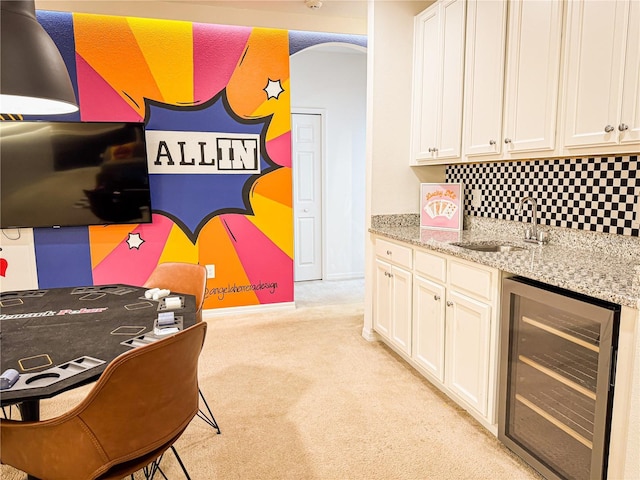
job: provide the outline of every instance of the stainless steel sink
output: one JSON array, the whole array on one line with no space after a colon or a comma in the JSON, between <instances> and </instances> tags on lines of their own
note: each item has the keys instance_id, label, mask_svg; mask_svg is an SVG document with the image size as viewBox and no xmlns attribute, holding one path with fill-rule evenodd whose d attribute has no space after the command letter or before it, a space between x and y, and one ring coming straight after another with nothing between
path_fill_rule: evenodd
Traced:
<instances>
[{"instance_id":1,"label":"stainless steel sink","mask_svg":"<svg viewBox=\"0 0 640 480\"><path fill-rule=\"evenodd\" d=\"M526 249L520 246L501 243L491 242L478 242L476 243L455 243L454 245L467 249L476 251L485 252L507 253L517 251L521 251Z\"/></svg>"}]
</instances>

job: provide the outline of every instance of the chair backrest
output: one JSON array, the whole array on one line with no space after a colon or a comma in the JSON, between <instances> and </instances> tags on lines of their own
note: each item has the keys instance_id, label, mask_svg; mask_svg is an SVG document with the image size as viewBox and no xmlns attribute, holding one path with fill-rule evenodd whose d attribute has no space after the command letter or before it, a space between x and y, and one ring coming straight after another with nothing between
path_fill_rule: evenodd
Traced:
<instances>
[{"instance_id":1,"label":"chair backrest","mask_svg":"<svg viewBox=\"0 0 640 480\"><path fill-rule=\"evenodd\" d=\"M174 335L124 353L112 361L84 400L68 412L58 417L33 424L26 422L22 425L2 425L2 443L20 443L17 449L3 449L3 462L18 466L13 456L32 455L17 461L28 464L30 471L42 478L79 479L111 478L113 472L126 471L129 466L144 465L167 449L181 434L198 411L199 399L197 375L198 360L206 334L207 323L201 322Z\"/></svg>"},{"instance_id":2,"label":"chair backrest","mask_svg":"<svg viewBox=\"0 0 640 480\"><path fill-rule=\"evenodd\" d=\"M206 334L206 322L201 322L172 336L143 347L139 347L116 358L107 368L85 400L76 408L77 414L92 432L113 465L154 450L172 440L183 431L197 413L199 406L198 379L198 360Z\"/></svg>"},{"instance_id":3,"label":"chair backrest","mask_svg":"<svg viewBox=\"0 0 640 480\"><path fill-rule=\"evenodd\" d=\"M146 288L158 288L167 289L176 292L194 295L196 300L196 309L198 321L201 319L201 312L204 300L207 276L206 269L203 265L180 262L167 262L156 265L157 266L143 286Z\"/></svg>"}]
</instances>

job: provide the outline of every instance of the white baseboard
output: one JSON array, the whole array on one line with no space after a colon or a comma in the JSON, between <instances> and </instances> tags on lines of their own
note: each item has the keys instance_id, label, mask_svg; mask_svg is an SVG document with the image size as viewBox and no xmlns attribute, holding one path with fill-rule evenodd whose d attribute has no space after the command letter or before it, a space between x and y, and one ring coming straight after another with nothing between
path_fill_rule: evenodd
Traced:
<instances>
[{"instance_id":1,"label":"white baseboard","mask_svg":"<svg viewBox=\"0 0 640 480\"><path fill-rule=\"evenodd\" d=\"M364 279L364 272L351 272L353 273L331 274L327 274L324 280L332 281L343 280L347 280Z\"/></svg>"},{"instance_id":2,"label":"white baseboard","mask_svg":"<svg viewBox=\"0 0 640 480\"><path fill-rule=\"evenodd\" d=\"M363 327L362 331L362 335L364 339L371 342L372 341L377 341L381 340L381 339L376 332L372 329L365 327Z\"/></svg>"},{"instance_id":3,"label":"white baseboard","mask_svg":"<svg viewBox=\"0 0 640 480\"><path fill-rule=\"evenodd\" d=\"M203 319L214 318L222 316L264 312L274 310L278 310L295 309L295 302L283 302L281 303L267 304L244 306L233 307L213 309L207 309L203 310Z\"/></svg>"}]
</instances>

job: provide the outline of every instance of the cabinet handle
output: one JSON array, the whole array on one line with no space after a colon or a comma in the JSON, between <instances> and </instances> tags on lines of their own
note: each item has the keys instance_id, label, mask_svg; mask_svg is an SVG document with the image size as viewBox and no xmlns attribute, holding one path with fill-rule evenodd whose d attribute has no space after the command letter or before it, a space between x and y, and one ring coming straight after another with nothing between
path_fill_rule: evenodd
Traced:
<instances>
[{"instance_id":1,"label":"cabinet handle","mask_svg":"<svg viewBox=\"0 0 640 480\"><path fill-rule=\"evenodd\" d=\"M387 255L391 255L392 253L392 251L388 250L386 252Z\"/></svg>"},{"instance_id":2,"label":"cabinet handle","mask_svg":"<svg viewBox=\"0 0 640 480\"><path fill-rule=\"evenodd\" d=\"M509 138L505 138L504 142L505 144L509 144L513 141Z\"/></svg>"},{"instance_id":3,"label":"cabinet handle","mask_svg":"<svg viewBox=\"0 0 640 480\"><path fill-rule=\"evenodd\" d=\"M435 301L439 301L441 297L438 295L434 295L434 299Z\"/></svg>"},{"instance_id":4,"label":"cabinet handle","mask_svg":"<svg viewBox=\"0 0 640 480\"><path fill-rule=\"evenodd\" d=\"M604 131L607 133L609 133L613 131L614 129L615 128L611 125L607 125L606 127L605 125Z\"/></svg>"},{"instance_id":5,"label":"cabinet handle","mask_svg":"<svg viewBox=\"0 0 640 480\"><path fill-rule=\"evenodd\" d=\"M621 123L618 127L618 130L622 132L628 130L629 126L626 124L625 123Z\"/></svg>"},{"instance_id":6,"label":"cabinet handle","mask_svg":"<svg viewBox=\"0 0 640 480\"><path fill-rule=\"evenodd\" d=\"M433 148L429 147L431 148L428 148L428 151L429 153L433 152Z\"/></svg>"},{"instance_id":7,"label":"cabinet handle","mask_svg":"<svg viewBox=\"0 0 640 480\"><path fill-rule=\"evenodd\" d=\"M489 143L489 145L494 146L496 143L496 141L494 140L490 140Z\"/></svg>"},{"instance_id":8,"label":"cabinet handle","mask_svg":"<svg viewBox=\"0 0 640 480\"><path fill-rule=\"evenodd\" d=\"M449 308L450 307L454 305L452 301L447 301L446 304Z\"/></svg>"}]
</instances>

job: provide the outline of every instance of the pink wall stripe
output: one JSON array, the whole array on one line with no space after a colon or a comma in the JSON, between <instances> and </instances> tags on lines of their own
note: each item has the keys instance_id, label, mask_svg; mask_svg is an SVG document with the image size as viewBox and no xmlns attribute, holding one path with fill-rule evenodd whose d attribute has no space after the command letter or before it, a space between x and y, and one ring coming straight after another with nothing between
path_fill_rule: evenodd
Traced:
<instances>
[{"instance_id":1,"label":"pink wall stripe","mask_svg":"<svg viewBox=\"0 0 640 480\"><path fill-rule=\"evenodd\" d=\"M168 237L174 225L170 219L161 215L153 214L153 224L140 224L130 234L138 234L144 242L139 248L130 248L127 242L129 236L125 237L102 262L93 269L94 285L102 285L114 283L124 283L138 285L142 285L156 266L165 246Z\"/></svg>"},{"instance_id":2,"label":"pink wall stripe","mask_svg":"<svg viewBox=\"0 0 640 480\"><path fill-rule=\"evenodd\" d=\"M246 27L235 27L193 23L194 103L204 103L225 88L243 53L252 28Z\"/></svg>"},{"instance_id":3,"label":"pink wall stripe","mask_svg":"<svg viewBox=\"0 0 640 480\"><path fill-rule=\"evenodd\" d=\"M265 143L269 157L276 163L282 166L290 168L292 164L291 141L291 132L289 131Z\"/></svg>"},{"instance_id":4,"label":"pink wall stripe","mask_svg":"<svg viewBox=\"0 0 640 480\"><path fill-rule=\"evenodd\" d=\"M224 214L221 219L228 227L231 233L233 242L241 262L252 285L262 287L254 290L261 304L288 302L293 301L293 261L262 232L244 216L235 214ZM277 288L272 290L269 285L277 284Z\"/></svg>"},{"instance_id":5,"label":"pink wall stripe","mask_svg":"<svg viewBox=\"0 0 640 480\"><path fill-rule=\"evenodd\" d=\"M123 99L121 95L117 92L78 54L76 54L77 76L81 117L83 121L125 121L140 122L144 119Z\"/></svg>"}]
</instances>

